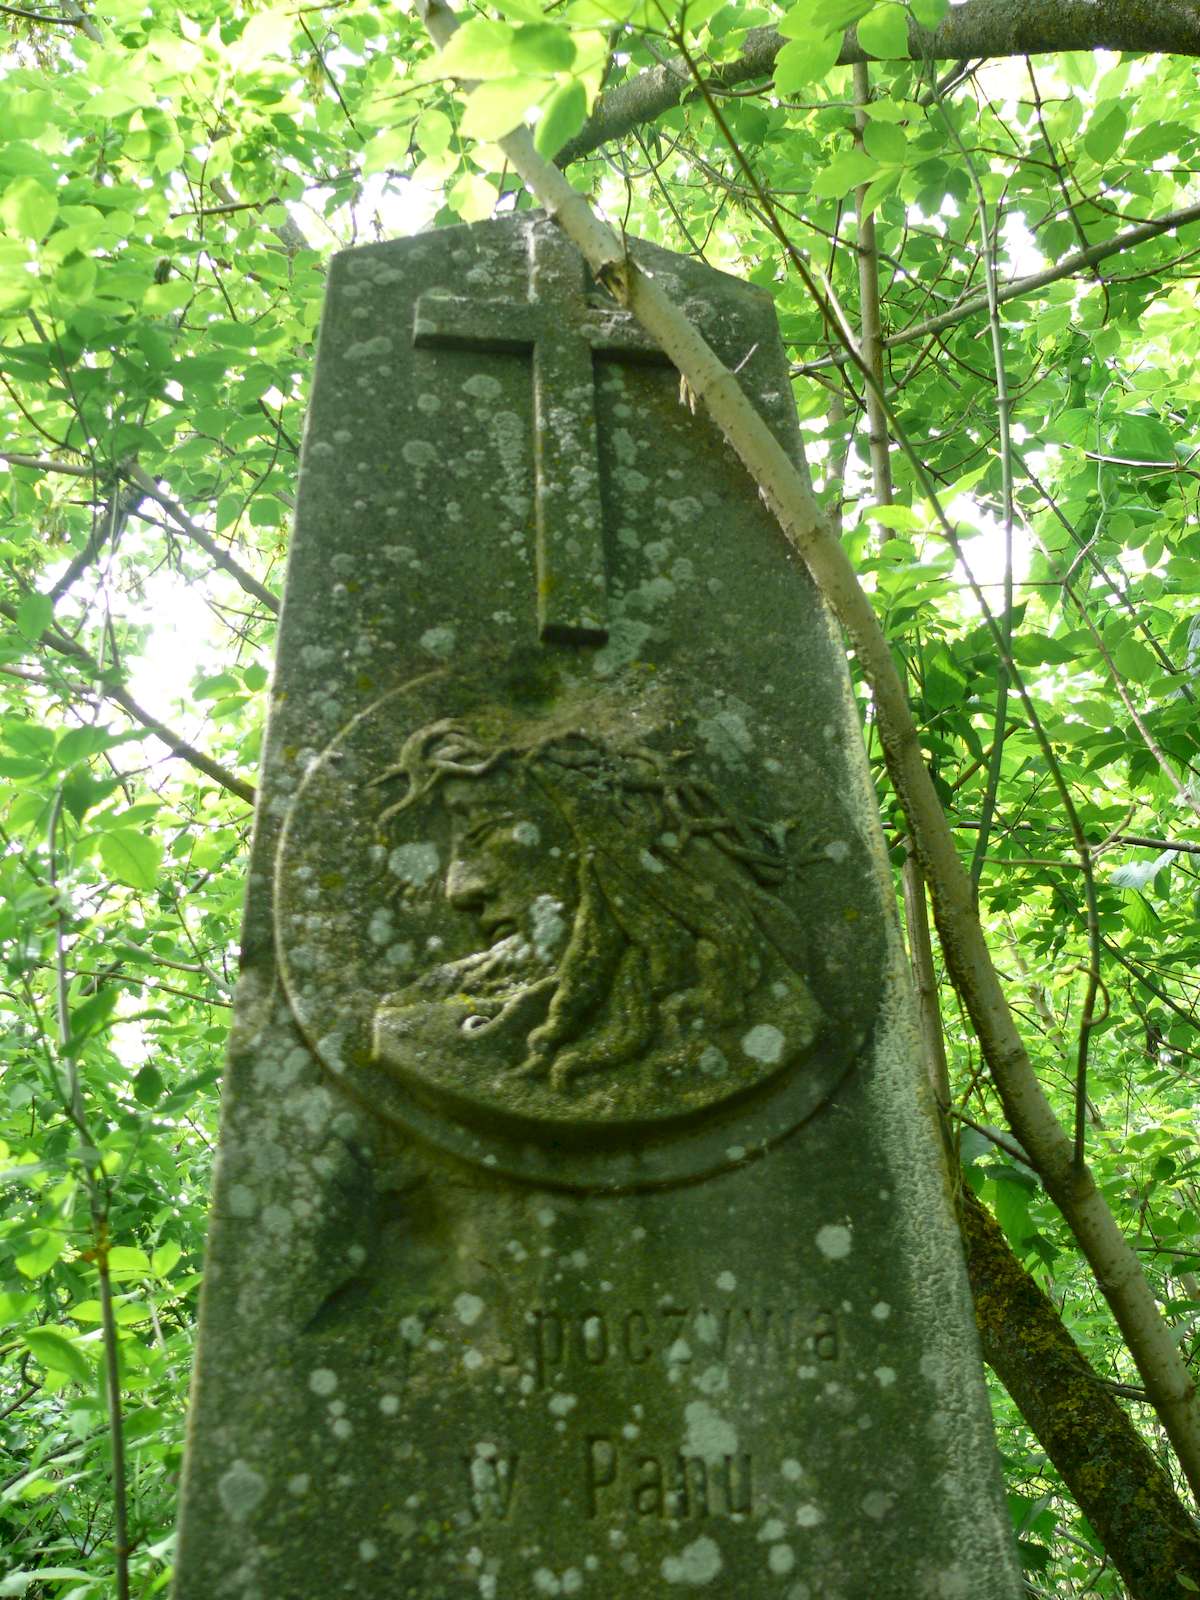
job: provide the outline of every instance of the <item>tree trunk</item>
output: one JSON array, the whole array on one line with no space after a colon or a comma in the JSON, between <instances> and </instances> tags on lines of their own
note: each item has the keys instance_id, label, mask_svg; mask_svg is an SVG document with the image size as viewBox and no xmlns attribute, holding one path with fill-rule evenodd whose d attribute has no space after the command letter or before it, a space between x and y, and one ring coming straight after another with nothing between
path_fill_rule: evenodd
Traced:
<instances>
[{"instance_id":1,"label":"tree trunk","mask_svg":"<svg viewBox=\"0 0 1200 1600\"><path fill-rule=\"evenodd\" d=\"M1170 1477L1150 1451L1110 1391L1105 1388L1075 1344L1051 1302L1019 1262L994 1219L965 1183L958 1207L984 1355L1084 1512L1135 1600L1181 1600L1185 1594L1200 1591L1200 1530L1175 1492Z\"/></svg>"}]
</instances>

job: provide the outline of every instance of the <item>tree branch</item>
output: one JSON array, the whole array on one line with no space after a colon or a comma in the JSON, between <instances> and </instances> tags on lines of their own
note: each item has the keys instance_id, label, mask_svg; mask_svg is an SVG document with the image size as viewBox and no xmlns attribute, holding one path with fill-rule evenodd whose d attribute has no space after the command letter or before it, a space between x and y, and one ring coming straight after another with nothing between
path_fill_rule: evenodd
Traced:
<instances>
[{"instance_id":1,"label":"tree branch","mask_svg":"<svg viewBox=\"0 0 1200 1600\"><path fill-rule=\"evenodd\" d=\"M104 696L122 707L130 717L156 736L177 756L250 805L255 801L255 789L223 766L200 751L139 705L123 687L111 683L100 663L85 649L66 636L48 630L40 636L40 644L78 663L99 686ZM18 608L0 600L0 615L15 623Z\"/></svg>"},{"instance_id":2,"label":"tree branch","mask_svg":"<svg viewBox=\"0 0 1200 1600\"><path fill-rule=\"evenodd\" d=\"M1183 226L1200 221L1200 204L1195 204L1137 226L1064 257L1058 264L1041 272L1018 278L997 287L997 303L1002 304L1036 291L1077 273L1113 255ZM978 313L988 311L987 293L981 292L921 323L911 325L884 339L886 349L936 334ZM834 352L804 366L801 370L807 372L847 363L852 358L844 350Z\"/></svg>"},{"instance_id":3,"label":"tree branch","mask_svg":"<svg viewBox=\"0 0 1200 1600\"><path fill-rule=\"evenodd\" d=\"M60 16L40 13L26 10L5 4L0 4L0 14L16 17L28 21L52 25L72 27L82 27L81 20L67 16Z\"/></svg>"},{"instance_id":4,"label":"tree branch","mask_svg":"<svg viewBox=\"0 0 1200 1600\"><path fill-rule=\"evenodd\" d=\"M1140 0L965 0L933 31L909 23L909 54L915 59L966 61L981 58L1106 49L1139 53L1166 53L1200 57L1200 13L1190 0L1163 0L1153 7ZM694 91L683 59L674 59L631 78L601 97L580 133L564 147L555 161L564 168L693 96ZM713 93L731 89L750 80L771 78L776 55L786 42L773 28L750 30L739 58L715 68L707 81ZM858 44L854 29L847 34L838 64L848 65L872 59Z\"/></svg>"},{"instance_id":5,"label":"tree branch","mask_svg":"<svg viewBox=\"0 0 1200 1600\"><path fill-rule=\"evenodd\" d=\"M224 548L187 516L183 509L160 490L148 473L136 464L121 471L118 475L134 486L143 497L154 500L165 512L178 529L205 551L216 566L233 577L242 589L263 604L275 615L279 613L280 603L277 597L249 572ZM18 467L85 478L94 477L93 469L88 466L41 457L0 451L0 460ZM95 553L96 543L94 539L50 593L56 599L60 597Z\"/></svg>"},{"instance_id":6,"label":"tree branch","mask_svg":"<svg viewBox=\"0 0 1200 1600\"><path fill-rule=\"evenodd\" d=\"M209 555L214 564L232 576L242 589L265 605L275 615L279 615L280 603L276 596L246 570L221 546L191 520L179 505L158 489L152 478L140 467L135 465L128 471L128 477L148 498L154 500L181 531Z\"/></svg>"}]
</instances>

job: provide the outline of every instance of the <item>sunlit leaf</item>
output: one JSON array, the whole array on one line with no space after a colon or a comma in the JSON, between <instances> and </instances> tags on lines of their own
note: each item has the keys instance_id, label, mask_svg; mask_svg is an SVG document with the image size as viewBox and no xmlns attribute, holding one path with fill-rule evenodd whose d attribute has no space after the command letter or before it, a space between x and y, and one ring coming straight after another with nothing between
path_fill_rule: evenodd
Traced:
<instances>
[{"instance_id":1,"label":"sunlit leaf","mask_svg":"<svg viewBox=\"0 0 1200 1600\"><path fill-rule=\"evenodd\" d=\"M163 848L156 839L145 834L126 829L103 833L98 850L105 868L113 878L136 889L151 890L156 886Z\"/></svg>"},{"instance_id":2,"label":"sunlit leaf","mask_svg":"<svg viewBox=\"0 0 1200 1600\"><path fill-rule=\"evenodd\" d=\"M94 1381L94 1372L85 1354L77 1342L53 1328L45 1327L25 1331L23 1341L39 1362L49 1370L62 1373L74 1382L90 1387Z\"/></svg>"},{"instance_id":3,"label":"sunlit leaf","mask_svg":"<svg viewBox=\"0 0 1200 1600\"><path fill-rule=\"evenodd\" d=\"M905 59L908 55L908 16L903 6L890 2L879 5L857 25L857 39L862 48L872 55L884 60Z\"/></svg>"},{"instance_id":4,"label":"sunlit leaf","mask_svg":"<svg viewBox=\"0 0 1200 1600\"><path fill-rule=\"evenodd\" d=\"M545 158L552 159L558 152L582 127L586 113L586 96L581 83L575 81L558 86L544 106L542 113L534 127L535 146Z\"/></svg>"}]
</instances>

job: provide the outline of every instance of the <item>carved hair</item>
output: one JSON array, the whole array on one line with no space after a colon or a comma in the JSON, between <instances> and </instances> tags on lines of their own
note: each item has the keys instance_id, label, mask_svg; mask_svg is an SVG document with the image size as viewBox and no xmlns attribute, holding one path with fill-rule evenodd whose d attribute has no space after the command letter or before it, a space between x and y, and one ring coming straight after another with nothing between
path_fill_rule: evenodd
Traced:
<instances>
[{"instance_id":1,"label":"carved hair","mask_svg":"<svg viewBox=\"0 0 1200 1600\"><path fill-rule=\"evenodd\" d=\"M751 995L786 969L803 974L807 945L798 919L775 893L795 867L787 852L788 824L774 825L738 816L722 804L710 785L685 773L688 752L667 756L643 744L609 745L579 730L559 731L523 742L485 742L461 722L446 718L418 729L405 740L398 762L374 781L378 785L406 778L407 791L379 814L384 826L450 781L483 780L499 772L534 787L565 821L577 845L577 906L545 1020L529 1033L523 1071L551 1074L556 1085L585 1070L610 1069L645 1053L692 1069L715 1033L749 1018ZM809 1029L816 1011L805 986L792 982Z\"/></svg>"}]
</instances>

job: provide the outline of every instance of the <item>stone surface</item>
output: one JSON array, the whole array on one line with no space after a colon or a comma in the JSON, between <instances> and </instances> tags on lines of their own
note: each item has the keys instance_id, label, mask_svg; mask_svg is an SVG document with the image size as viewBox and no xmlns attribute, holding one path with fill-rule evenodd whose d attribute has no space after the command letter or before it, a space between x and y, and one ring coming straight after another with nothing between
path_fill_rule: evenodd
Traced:
<instances>
[{"instance_id":1,"label":"stone surface","mask_svg":"<svg viewBox=\"0 0 1200 1600\"><path fill-rule=\"evenodd\" d=\"M810 585L733 457L548 223L526 215L346 253L334 260L306 441L250 877L243 977L231 1050L181 1524L176 1600L585 1596L650 1600L693 1592L785 1600L1011 1600L1019 1593L942 1156L921 1075L882 845L841 651ZM768 296L642 245L637 256L685 304L786 444L798 449L786 371Z\"/></svg>"}]
</instances>

